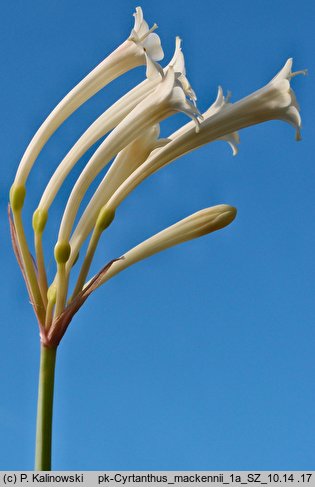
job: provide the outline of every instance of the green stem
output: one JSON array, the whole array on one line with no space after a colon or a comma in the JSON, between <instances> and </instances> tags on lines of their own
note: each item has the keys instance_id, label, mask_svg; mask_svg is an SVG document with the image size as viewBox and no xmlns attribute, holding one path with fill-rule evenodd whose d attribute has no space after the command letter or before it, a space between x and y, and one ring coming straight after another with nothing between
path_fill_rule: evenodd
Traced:
<instances>
[{"instance_id":1,"label":"green stem","mask_svg":"<svg viewBox=\"0 0 315 487\"><path fill-rule=\"evenodd\" d=\"M38 268L38 283L43 303L44 303L45 307L47 306L47 295L48 287L46 271L45 265L43 248L42 239L42 233L34 232L34 233L36 260Z\"/></svg>"},{"instance_id":2,"label":"green stem","mask_svg":"<svg viewBox=\"0 0 315 487\"><path fill-rule=\"evenodd\" d=\"M36 308L37 314L42 324L46 323L45 322L45 309L39 287L34 267L29 250L25 235L23 226L21 210L13 211L13 215L17 238L22 258L24 265L25 272L28 283L32 296L33 301Z\"/></svg>"},{"instance_id":3,"label":"green stem","mask_svg":"<svg viewBox=\"0 0 315 487\"><path fill-rule=\"evenodd\" d=\"M57 263L57 279L56 277L57 289L56 301L55 312L55 317L58 317L64 310L66 303L68 289L68 285L69 275L66 271L66 267L65 263Z\"/></svg>"},{"instance_id":4,"label":"green stem","mask_svg":"<svg viewBox=\"0 0 315 487\"><path fill-rule=\"evenodd\" d=\"M87 276L94 256L98 243L102 233L99 229L95 227L93 231L83 263L72 295L70 301L72 301L83 288Z\"/></svg>"},{"instance_id":5,"label":"green stem","mask_svg":"<svg viewBox=\"0 0 315 487\"><path fill-rule=\"evenodd\" d=\"M47 471L51 470L51 450L52 428L53 404L54 380L56 353L56 349L41 345L39 377L38 398L36 436L35 470L43 471Z\"/></svg>"}]
</instances>

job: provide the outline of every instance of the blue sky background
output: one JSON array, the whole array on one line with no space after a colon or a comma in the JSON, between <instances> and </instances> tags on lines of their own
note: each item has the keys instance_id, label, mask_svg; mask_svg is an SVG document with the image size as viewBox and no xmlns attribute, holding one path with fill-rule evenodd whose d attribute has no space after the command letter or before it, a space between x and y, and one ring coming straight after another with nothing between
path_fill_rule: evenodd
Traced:
<instances>
[{"instance_id":1,"label":"blue sky background","mask_svg":"<svg viewBox=\"0 0 315 487\"><path fill-rule=\"evenodd\" d=\"M293 127L274 121L242 131L239 155L234 159L227 144L219 141L182 158L148 179L123 203L95 258L94 270L152 234L199 209L224 202L238 207L236 222L222 231L164 252L125 271L93 295L75 317L59 349L56 375L53 462L54 470L87 469L186 469L315 469L315 435L314 400L315 233L313 97L315 3L307 0L249 0L231 1L142 0L142 5L148 23L157 22L165 53L164 66L172 55L175 35L182 36L188 76L197 94L201 112L215 99L218 84L233 92L233 102L266 84L292 55L295 69L309 68L309 77L297 77L291 82L300 103L303 122L303 142L295 143ZM77 0L1 1L1 178L1 316L0 367L1 392L0 411L0 469L33 469L39 347L37 326L10 244L6 212L8 193L19 161L33 133L59 100L85 75L129 35L135 3L131 1ZM83 106L57 132L44 149L30 177L24 216L30 239L31 215L54 168L79 136L103 110L143 78L145 68L139 68L113 83ZM45 241L51 278L54 272L53 247L63 206L75 178L93 151L89 152L73 173L52 208ZM187 120L181 115L165 123L162 132L165 136Z\"/></svg>"}]
</instances>

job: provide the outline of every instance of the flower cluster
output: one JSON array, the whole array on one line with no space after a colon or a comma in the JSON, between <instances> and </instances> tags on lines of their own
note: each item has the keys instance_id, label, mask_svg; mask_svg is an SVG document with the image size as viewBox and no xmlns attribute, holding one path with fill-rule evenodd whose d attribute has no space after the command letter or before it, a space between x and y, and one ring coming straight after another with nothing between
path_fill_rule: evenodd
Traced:
<instances>
[{"instance_id":1,"label":"flower cluster","mask_svg":"<svg viewBox=\"0 0 315 487\"><path fill-rule=\"evenodd\" d=\"M196 105L196 96L186 76L185 65L180 39L176 38L174 56L164 69L158 63L164 56L159 36L155 33L156 23L150 29L143 17L142 8L136 7L134 26L129 37L63 98L40 127L27 148L18 168L10 193L10 217L12 241L39 324L42 344L48 347L57 347L73 316L92 292L109 279L129 266L169 247L220 229L233 221L237 212L232 206L220 205L202 210L178 222L143 242L108 264L88 281L88 276L92 260L101 235L114 219L117 208L130 192L147 177L184 154L210 142L224 140L231 146L234 156L238 149L240 129L273 119L284 120L296 128L296 139L300 138L301 121L295 96L290 86L290 80L296 73L292 73L292 59L288 60L279 73L264 87L236 103L231 103L219 86L217 98L207 111L201 114ZM120 75L140 65L146 65L146 79L110 107L85 131L56 168L42 195L33 217L35 259L31 257L23 226L22 215L27 179L42 148L62 123L87 100ZM42 239L51 205L70 171L91 146L105 137L82 171L73 187L65 207L54 249L56 275L52 282L48 284ZM160 122L179 112L186 114L191 120L167 138L160 138ZM111 161L112 163L75 225L84 195L97 176ZM74 289L69 293L69 278L82 246L89 239Z\"/></svg>"}]
</instances>

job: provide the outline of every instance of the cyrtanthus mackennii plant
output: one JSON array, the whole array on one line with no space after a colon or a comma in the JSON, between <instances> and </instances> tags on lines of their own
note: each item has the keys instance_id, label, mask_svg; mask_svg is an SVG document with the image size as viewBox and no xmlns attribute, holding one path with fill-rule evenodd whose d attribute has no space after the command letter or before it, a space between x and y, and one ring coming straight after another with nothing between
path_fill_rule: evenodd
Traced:
<instances>
[{"instance_id":1,"label":"cyrtanthus mackennii plant","mask_svg":"<svg viewBox=\"0 0 315 487\"><path fill-rule=\"evenodd\" d=\"M165 68L157 63L164 58L156 24L150 29L144 19L141 8L136 7L134 26L129 37L69 92L53 110L34 135L21 160L10 193L9 218L13 245L39 325L41 350L37 422L35 470L51 470L51 456L52 411L56 350L74 315L92 292L121 271L135 263L167 248L218 230L230 224L236 216L236 208L225 204L203 209L189 216L151 237L104 266L97 274L89 278L90 265L101 236L113 221L118 206L144 179L183 155L207 143L219 140L227 141L236 155L239 141L238 131L243 128L273 119L283 120L294 126L299 140L301 120L295 96L290 86L291 78L297 74L292 72L292 59L288 60L278 74L264 87L235 103L231 103L219 86L217 98L202 115L196 107L196 96L187 78L180 39L176 38L174 56ZM25 235L22 214L28 177L42 148L64 121L87 100L112 81L128 71L142 65L146 66L146 78L105 111L81 136L56 168L43 192L32 220L35 256L33 258ZM54 248L56 272L53 282L48 282L42 238L49 219L49 209L71 170L92 145L105 137L78 177L66 202ZM178 112L185 114L192 120L166 138L159 138L160 123ZM111 162L111 165L84 209L81 204L87 190L102 170ZM73 267L87 238L88 245L78 270ZM69 290L70 277L76 274L76 284Z\"/></svg>"}]
</instances>

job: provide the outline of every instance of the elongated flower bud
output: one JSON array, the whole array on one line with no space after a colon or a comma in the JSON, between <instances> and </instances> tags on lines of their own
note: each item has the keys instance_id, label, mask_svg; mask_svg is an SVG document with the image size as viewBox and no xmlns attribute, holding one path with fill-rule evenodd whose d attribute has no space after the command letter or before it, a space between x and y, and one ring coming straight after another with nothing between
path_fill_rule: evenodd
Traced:
<instances>
[{"instance_id":1,"label":"elongated flower bud","mask_svg":"<svg viewBox=\"0 0 315 487\"><path fill-rule=\"evenodd\" d=\"M101 285L112 277L133 264L149 257L168 248L179 244L183 242L197 238L220 229L230 224L235 219L236 211L234 207L227 205L218 205L197 212L169 227L141 243L124 254L121 259L116 261L107 272L99 285Z\"/></svg>"}]
</instances>

